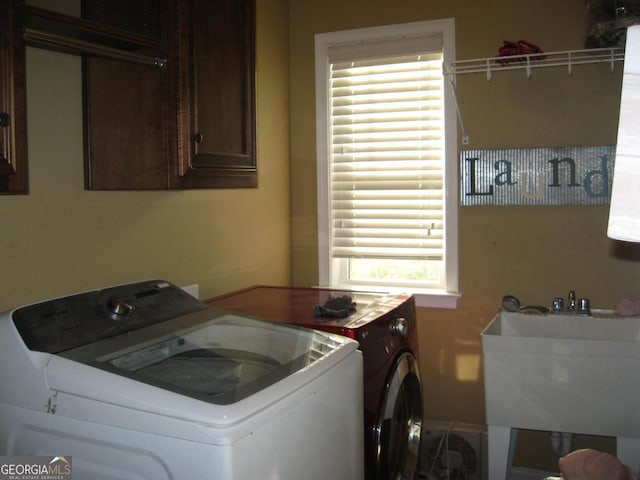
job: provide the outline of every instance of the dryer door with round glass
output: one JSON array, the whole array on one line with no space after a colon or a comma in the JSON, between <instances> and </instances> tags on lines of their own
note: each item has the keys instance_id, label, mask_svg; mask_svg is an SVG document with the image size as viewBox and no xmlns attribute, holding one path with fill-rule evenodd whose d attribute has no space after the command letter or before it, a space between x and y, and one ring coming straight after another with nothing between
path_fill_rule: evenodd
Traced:
<instances>
[{"instance_id":1,"label":"dryer door with round glass","mask_svg":"<svg viewBox=\"0 0 640 480\"><path fill-rule=\"evenodd\" d=\"M423 409L420 379L417 362L412 353L404 352L396 360L387 381L382 403L380 416L375 428L377 436L376 448L377 456L377 474L375 478L388 480L413 479L417 467L419 455L421 428Z\"/></svg>"}]
</instances>

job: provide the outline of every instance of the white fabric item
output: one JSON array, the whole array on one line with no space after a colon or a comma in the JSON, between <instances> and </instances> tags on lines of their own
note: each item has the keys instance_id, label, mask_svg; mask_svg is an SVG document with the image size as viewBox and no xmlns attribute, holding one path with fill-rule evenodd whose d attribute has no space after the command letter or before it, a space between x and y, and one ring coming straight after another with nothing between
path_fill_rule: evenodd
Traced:
<instances>
[{"instance_id":1,"label":"white fabric item","mask_svg":"<svg viewBox=\"0 0 640 480\"><path fill-rule=\"evenodd\" d=\"M640 25L628 27L627 35L617 143L615 165L607 236L615 239L634 242L640 242Z\"/></svg>"}]
</instances>

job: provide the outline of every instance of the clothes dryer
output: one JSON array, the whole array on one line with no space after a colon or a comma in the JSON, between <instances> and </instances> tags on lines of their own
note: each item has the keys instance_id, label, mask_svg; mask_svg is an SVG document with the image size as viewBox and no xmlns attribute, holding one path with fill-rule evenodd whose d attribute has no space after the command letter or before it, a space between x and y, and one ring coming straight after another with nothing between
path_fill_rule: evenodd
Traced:
<instances>
[{"instance_id":1,"label":"clothes dryer","mask_svg":"<svg viewBox=\"0 0 640 480\"><path fill-rule=\"evenodd\" d=\"M362 356L355 341L330 333L250 318L204 305L167 281L156 280L98 290L18 308L0 316L0 455L4 457L54 456L67 458L75 480L193 479L242 480L248 479L317 480L363 478L362 399Z\"/></svg>"},{"instance_id":2,"label":"clothes dryer","mask_svg":"<svg viewBox=\"0 0 640 480\"><path fill-rule=\"evenodd\" d=\"M365 476L367 480L388 480L411 479L417 477L423 407L421 384L418 363L418 341L414 297L406 294L381 295L377 293L308 288L288 288L265 286L255 286L207 300L208 304L240 313L339 334L357 340L364 359L364 410ZM314 313L331 298L339 298L347 295L354 301L356 310L343 319L318 316Z\"/></svg>"}]
</instances>

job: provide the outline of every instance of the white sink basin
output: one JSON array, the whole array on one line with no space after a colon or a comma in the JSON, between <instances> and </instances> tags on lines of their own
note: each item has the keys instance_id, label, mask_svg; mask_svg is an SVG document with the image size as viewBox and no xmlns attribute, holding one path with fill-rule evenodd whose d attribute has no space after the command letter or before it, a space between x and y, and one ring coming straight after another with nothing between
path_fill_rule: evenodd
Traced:
<instances>
[{"instance_id":1,"label":"white sink basin","mask_svg":"<svg viewBox=\"0 0 640 480\"><path fill-rule=\"evenodd\" d=\"M541 315L506 312L499 313L488 327L484 330L483 334L489 337L502 336L515 337L557 339L564 339L624 342L635 344L640 340L640 317L622 317L614 315L611 310L594 310L591 316L582 316L551 314Z\"/></svg>"},{"instance_id":2,"label":"white sink basin","mask_svg":"<svg viewBox=\"0 0 640 480\"><path fill-rule=\"evenodd\" d=\"M623 437L640 437L640 318L622 318L605 311L593 311L594 316L586 317L548 314L539 316L528 314L500 312L482 333L487 421L489 425Z\"/></svg>"}]
</instances>

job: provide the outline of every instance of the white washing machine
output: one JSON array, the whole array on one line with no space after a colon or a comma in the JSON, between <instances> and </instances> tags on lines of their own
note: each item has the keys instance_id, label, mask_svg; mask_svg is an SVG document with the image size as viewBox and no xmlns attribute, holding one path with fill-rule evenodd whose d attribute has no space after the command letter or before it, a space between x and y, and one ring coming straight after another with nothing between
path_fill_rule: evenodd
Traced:
<instances>
[{"instance_id":1,"label":"white washing machine","mask_svg":"<svg viewBox=\"0 0 640 480\"><path fill-rule=\"evenodd\" d=\"M357 342L339 335L255 319L207 306L166 281L148 281L93 291L18 308L0 315L0 456L49 455L71 457L73 480L176 479L354 480L363 478L362 361Z\"/></svg>"}]
</instances>

